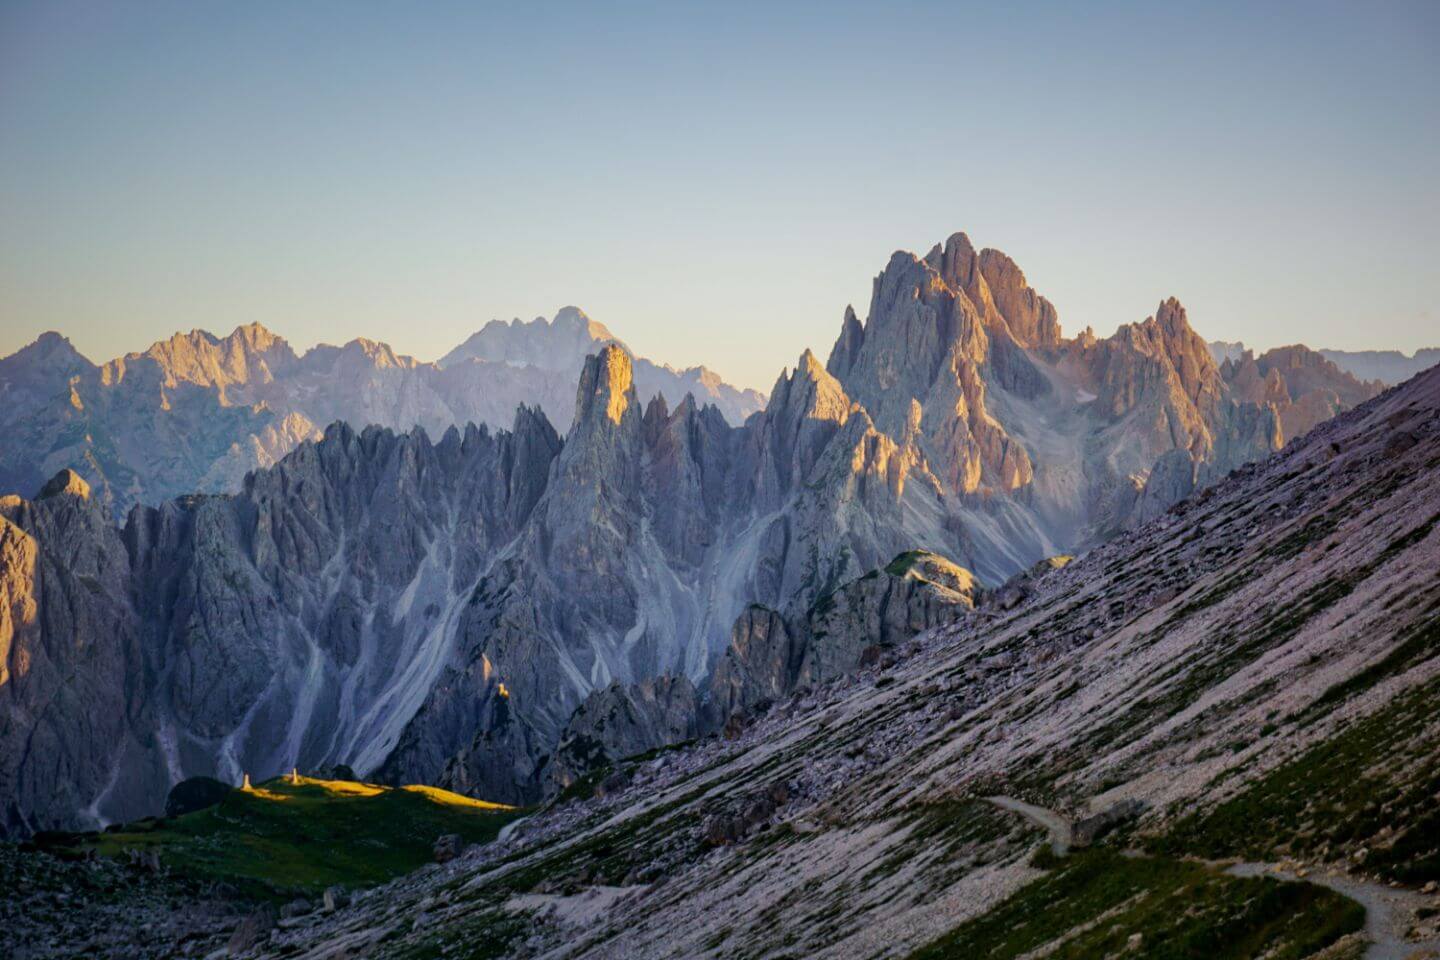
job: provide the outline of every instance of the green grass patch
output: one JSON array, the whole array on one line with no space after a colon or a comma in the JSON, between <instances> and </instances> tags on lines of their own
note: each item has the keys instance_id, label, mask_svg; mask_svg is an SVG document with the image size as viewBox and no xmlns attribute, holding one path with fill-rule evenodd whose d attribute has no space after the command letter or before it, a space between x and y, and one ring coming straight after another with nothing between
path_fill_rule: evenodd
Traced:
<instances>
[{"instance_id":1,"label":"green grass patch","mask_svg":"<svg viewBox=\"0 0 1440 960\"><path fill-rule=\"evenodd\" d=\"M143 822L98 835L90 844L102 855L115 856L130 850L157 850L163 863L178 873L228 882L245 892L263 896L282 896L295 893L314 894L335 883L355 888L378 884L432 861L434 841L442 834L458 834L468 842L491 841L503 825L524 812L428 787L387 787L343 781L321 781L302 777L297 785L277 777L248 792L235 790L217 805L172 819Z\"/></svg>"},{"instance_id":2,"label":"green grass patch","mask_svg":"<svg viewBox=\"0 0 1440 960\"><path fill-rule=\"evenodd\" d=\"M1368 846L1363 865L1389 879L1412 882L1440 879L1440 806L1433 801L1440 788L1440 760L1433 748L1433 722L1440 682L1432 681L1401 696L1384 709L1351 723L1333 736L1266 774L1234 797L1208 811L1198 811L1178 821L1170 831L1147 842L1147 849L1161 853L1268 860L1284 855L1333 857ZM1387 827L1391 842L1375 842Z\"/></svg>"},{"instance_id":3,"label":"green grass patch","mask_svg":"<svg viewBox=\"0 0 1440 960\"><path fill-rule=\"evenodd\" d=\"M1265 956L1271 960L1298 960L1363 927L1364 911L1360 905L1322 887L1303 883L1284 883L1271 878L1233 878L1192 862L1146 857L1127 858L1111 850L1096 847L1061 860L1043 858L1055 871L1025 886L997 906L910 955L910 960L947 960L960 957L1013 958L1049 946L1048 957L1071 960L1122 955L1137 957L1212 960ZM1130 939L1139 934L1138 946Z\"/></svg>"},{"instance_id":4,"label":"green grass patch","mask_svg":"<svg viewBox=\"0 0 1440 960\"><path fill-rule=\"evenodd\" d=\"M897 577L902 577L923 559L931 555L927 551L917 550L910 550L897 555L884 569L885 573Z\"/></svg>"}]
</instances>

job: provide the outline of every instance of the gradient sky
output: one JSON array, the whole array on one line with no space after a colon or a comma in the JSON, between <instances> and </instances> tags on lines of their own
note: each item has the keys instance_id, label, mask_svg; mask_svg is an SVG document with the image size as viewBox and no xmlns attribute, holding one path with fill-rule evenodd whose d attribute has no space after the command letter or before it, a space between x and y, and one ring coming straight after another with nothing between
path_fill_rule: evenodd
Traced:
<instances>
[{"instance_id":1,"label":"gradient sky","mask_svg":"<svg viewBox=\"0 0 1440 960\"><path fill-rule=\"evenodd\" d=\"M0 0L0 355L56 328L94 359L105 359L180 330L263 322L301 347L366 335L424 359L436 358L490 318L533 317L575 302L645 355L681 366L703 362L733 381L763 388L807 346L827 355L848 302L864 316L872 279L895 248L922 251L955 230L1010 253L1057 308L1066 333L1144 319L1164 296L1178 295L1206 338L1349 348L1412 348L1439 343L1440 266L1440 3L1003 4L689 3L619 4L74 2Z\"/></svg>"}]
</instances>

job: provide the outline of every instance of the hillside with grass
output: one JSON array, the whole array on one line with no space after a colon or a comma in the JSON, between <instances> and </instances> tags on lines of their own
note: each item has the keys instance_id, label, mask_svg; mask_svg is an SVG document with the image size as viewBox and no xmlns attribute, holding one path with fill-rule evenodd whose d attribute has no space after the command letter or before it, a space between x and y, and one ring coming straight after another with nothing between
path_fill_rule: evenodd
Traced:
<instances>
[{"instance_id":1,"label":"hillside with grass","mask_svg":"<svg viewBox=\"0 0 1440 960\"><path fill-rule=\"evenodd\" d=\"M516 808L481 801L429 786L391 787L347 781L281 777L245 790L234 790L218 804L174 818L150 818L99 834L84 835L78 845L107 857L157 852L161 864L178 874L227 882L245 892L260 895L313 894L337 884L352 888L376 885L434 860L434 844L439 836L456 833L467 843L486 843L520 813Z\"/></svg>"}]
</instances>

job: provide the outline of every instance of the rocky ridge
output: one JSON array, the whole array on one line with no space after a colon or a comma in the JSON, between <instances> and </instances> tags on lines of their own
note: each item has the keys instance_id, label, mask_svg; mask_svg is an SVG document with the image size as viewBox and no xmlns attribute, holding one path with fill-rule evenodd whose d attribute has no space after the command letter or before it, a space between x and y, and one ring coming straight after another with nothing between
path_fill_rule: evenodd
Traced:
<instances>
[{"instance_id":1,"label":"rocky ridge","mask_svg":"<svg viewBox=\"0 0 1440 960\"><path fill-rule=\"evenodd\" d=\"M1319 348L1316 352L1361 382L1377 381L1386 386L1392 386L1403 382L1440 362L1440 348L1431 347L1417 350L1408 355L1396 350L1374 350L1352 351ZM1238 361L1248 348L1243 342L1212 341L1209 346L1218 364L1227 359Z\"/></svg>"},{"instance_id":2,"label":"rocky ridge","mask_svg":"<svg viewBox=\"0 0 1440 960\"><path fill-rule=\"evenodd\" d=\"M539 406L552 421L563 423L569 414L575 379L587 355L619 339L575 307L565 307L551 320L491 322L436 363L423 363L363 337L339 347L321 344L300 355L282 338L258 324L245 325L223 338L196 329L99 365L91 364L62 336L50 332L0 363L0 424L14 441L0 452L0 490L30 490L62 467L75 467L122 519L132 505L149 504L192 492L234 492L251 469L272 466L304 440L320 438L325 425L341 419L358 429L374 423L402 432L419 426L435 437L471 422L497 429L508 426L518 405ZM681 371L636 357L636 378L648 397L658 393L677 405L690 393L714 405L735 425L764 405L762 394L733 387L702 366Z\"/></svg>"}]
</instances>

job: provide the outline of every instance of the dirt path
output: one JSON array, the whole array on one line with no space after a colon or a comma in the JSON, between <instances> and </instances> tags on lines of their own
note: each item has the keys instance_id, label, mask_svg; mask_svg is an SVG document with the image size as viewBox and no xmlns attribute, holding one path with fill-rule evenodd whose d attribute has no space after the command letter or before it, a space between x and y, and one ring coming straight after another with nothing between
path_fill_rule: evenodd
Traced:
<instances>
[{"instance_id":1,"label":"dirt path","mask_svg":"<svg viewBox=\"0 0 1440 960\"><path fill-rule=\"evenodd\" d=\"M1339 874L1308 873L1303 877L1279 864L1247 862L1237 863L1209 862L1229 875L1240 877L1270 876L1289 881L1314 883L1353 899L1364 907L1366 916L1364 931L1370 942L1365 954L1366 960L1407 960L1431 957L1440 958L1440 937L1417 941L1407 941L1404 936L1412 924L1416 907L1436 907L1436 898L1403 888L1396 888ZM1057 812L1006 796L993 796L985 799L991 804L1017 814L1042 827L1049 833L1052 851L1062 856L1068 852L1072 842L1073 822ZM1128 855L1140 855L1132 851L1124 851Z\"/></svg>"},{"instance_id":2,"label":"dirt path","mask_svg":"<svg viewBox=\"0 0 1440 960\"><path fill-rule=\"evenodd\" d=\"M1271 876L1286 880L1312 883L1329 888L1360 903L1366 910L1364 932L1371 942L1365 954L1366 960L1406 960L1411 957L1440 956L1440 937L1419 941L1406 941L1405 936L1417 907L1435 906L1435 898L1408 889L1391 887L1338 874L1308 873L1303 877L1276 864L1243 862L1224 869L1227 874L1242 877Z\"/></svg>"},{"instance_id":3,"label":"dirt path","mask_svg":"<svg viewBox=\"0 0 1440 960\"><path fill-rule=\"evenodd\" d=\"M1049 834L1052 852L1059 856L1063 856L1067 854L1071 845L1073 824L1069 819L1054 811L1006 796L992 796L985 798L988 802L1000 808L1020 815L1046 830Z\"/></svg>"}]
</instances>

